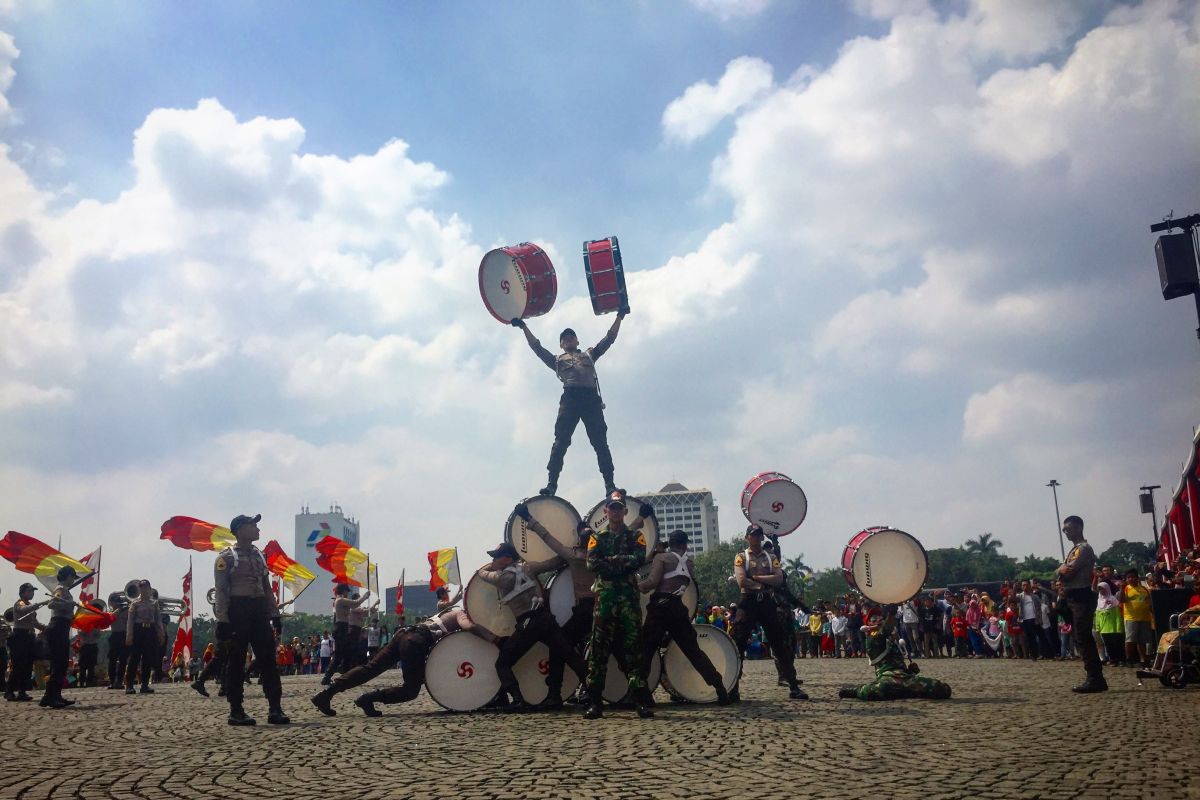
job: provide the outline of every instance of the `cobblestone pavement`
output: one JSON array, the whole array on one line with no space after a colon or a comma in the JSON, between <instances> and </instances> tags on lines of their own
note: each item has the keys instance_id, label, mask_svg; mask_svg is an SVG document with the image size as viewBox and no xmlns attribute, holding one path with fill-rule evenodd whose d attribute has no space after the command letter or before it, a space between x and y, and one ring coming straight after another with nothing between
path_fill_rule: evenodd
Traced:
<instances>
[{"instance_id":1,"label":"cobblestone pavement","mask_svg":"<svg viewBox=\"0 0 1200 800\"><path fill-rule=\"evenodd\" d=\"M316 677L285 677L285 707L295 723L288 727L230 728L223 698L203 699L185 685L161 686L155 695L136 696L100 689L67 691L79 704L62 712L39 709L35 703L0 703L3 768L0 772L0 798L283 798L336 797L459 800L470 798L894 798L1095 798L1120 793L1135 797L1200 799L1200 782L1193 767L1200 724L1200 689L1169 690L1154 682L1139 688L1132 670L1109 670L1109 693L1076 697L1068 689L1083 676L1078 663L925 660L922 673L951 682L954 699L871 704L836 699L839 684L867 679L864 660L799 660L796 665L813 701L788 701L769 662L748 663L741 704L729 707L669 705L660 689L657 717L641 721L630 711L612 710L600 721L582 721L577 712L515 716L445 713L424 693L412 703L387 707L384 718L367 719L351 704L356 691L338 695L336 718L321 717L307 700L318 687ZM265 702L255 686L247 692L247 709L265 724ZM383 675L377 685L400 679L398 671Z\"/></svg>"}]
</instances>

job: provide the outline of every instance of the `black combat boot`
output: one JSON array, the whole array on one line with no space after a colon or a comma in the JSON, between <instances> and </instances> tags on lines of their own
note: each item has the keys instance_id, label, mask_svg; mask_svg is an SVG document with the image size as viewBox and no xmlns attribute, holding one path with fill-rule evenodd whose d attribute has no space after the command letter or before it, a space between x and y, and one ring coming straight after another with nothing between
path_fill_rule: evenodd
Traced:
<instances>
[{"instance_id":1,"label":"black combat boot","mask_svg":"<svg viewBox=\"0 0 1200 800\"><path fill-rule=\"evenodd\" d=\"M197 679L190 684L191 688L192 688L201 695L205 697L210 697L203 681Z\"/></svg>"},{"instance_id":2,"label":"black combat boot","mask_svg":"<svg viewBox=\"0 0 1200 800\"><path fill-rule=\"evenodd\" d=\"M545 487L537 492L541 496L554 496L557 490L557 479L550 479Z\"/></svg>"},{"instance_id":3,"label":"black combat boot","mask_svg":"<svg viewBox=\"0 0 1200 800\"><path fill-rule=\"evenodd\" d=\"M268 717L268 723L272 725L286 725L290 724L290 718L285 715L280 705L275 704L270 707Z\"/></svg>"},{"instance_id":4,"label":"black combat boot","mask_svg":"<svg viewBox=\"0 0 1200 800\"><path fill-rule=\"evenodd\" d=\"M311 697L312 704L325 716L336 716L336 711L331 707L330 702L336 693L330 689L326 688Z\"/></svg>"},{"instance_id":5,"label":"black combat boot","mask_svg":"<svg viewBox=\"0 0 1200 800\"><path fill-rule=\"evenodd\" d=\"M506 713L523 713L532 709L534 707L524 699L518 687L515 686L508 690L512 698L511 702L499 708L500 711Z\"/></svg>"},{"instance_id":6,"label":"black combat boot","mask_svg":"<svg viewBox=\"0 0 1200 800\"><path fill-rule=\"evenodd\" d=\"M384 713L375 707L374 702L380 699L380 692L376 691L361 694L353 703L360 708L367 717L380 717Z\"/></svg>"},{"instance_id":7,"label":"black combat boot","mask_svg":"<svg viewBox=\"0 0 1200 800\"><path fill-rule=\"evenodd\" d=\"M788 695L790 699L803 700L809 699L809 697L800 687L798 682L793 681L790 686L789 695Z\"/></svg>"},{"instance_id":8,"label":"black combat boot","mask_svg":"<svg viewBox=\"0 0 1200 800\"><path fill-rule=\"evenodd\" d=\"M246 714L241 705L233 706L231 704L230 712L227 720L229 725L236 726L251 726L256 725L256 720Z\"/></svg>"},{"instance_id":9,"label":"black combat boot","mask_svg":"<svg viewBox=\"0 0 1200 800\"><path fill-rule=\"evenodd\" d=\"M725 706L729 705L733 702L723 683L719 682L712 686L717 696L717 704L721 706Z\"/></svg>"}]
</instances>

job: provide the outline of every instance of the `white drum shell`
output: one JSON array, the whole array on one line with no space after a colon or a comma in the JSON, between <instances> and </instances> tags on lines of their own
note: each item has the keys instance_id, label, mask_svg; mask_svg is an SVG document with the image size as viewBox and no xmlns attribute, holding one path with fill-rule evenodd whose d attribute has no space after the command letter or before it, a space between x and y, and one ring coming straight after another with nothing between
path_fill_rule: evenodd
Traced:
<instances>
[{"instance_id":1,"label":"white drum shell","mask_svg":"<svg viewBox=\"0 0 1200 800\"><path fill-rule=\"evenodd\" d=\"M567 501L558 497L537 496L524 500L532 517L545 527L552 537L568 547L577 547L579 539L577 531L581 518L578 511ZM536 562L553 559L557 554L532 530L528 529L524 520L513 512L508 518L505 529L505 541L514 545L523 560Z\"/></svg>"},{"instance_id":2,"label":"white drum shell","mask_svg":"<svg viewBox=\"0 0 1200 800\"><path fill-rule=\"evenodd\" d=\"M451 711L472 711L487 704L499 692L500 682L494 666L499 653L497 645L486 641L467 631L459 631L448 635L436 643L427 656L425 682L427 691L438 704Z\"/></svg>"},{"instance_id":3,"label":"white drum shell","mask_svg":"<svg viewBox=\"0 0 1200 800\"><path fill-rule=\"evenodd\" d=\"M876 532L862 543L854 554L852 570L858 590L871 601L882 604L903 603L919 593L927 577L927 556L919 542L907 532L891 529Z\"/></svg>"},{"instance_id":4,"label":"white drum shell","mask_svg":"<svg viewBox=\"0 0 1200 800\"><path fill-rule=\"evenodd\" d=\"M480 284L483 288L488 304L497 316L504 319L523 318L528 304L528 294L524 278L512 256L500 248L486 254L480 268ZM507 285L510 291L506 294L499 288L502 284Z\"/></svg>"},{"instance_id":5,"label":"white drum shell","mask_svg":"<svg viewBox=\"0 0 1200 800\"><path fill-rule=\"evenodd\" d=\"M618 703L628 696L628 677L619 667L615 657L610 652L604 688L602 694L603 699L610 703ZM660 656L656 651L652 656L650 667L647 678L647 689L652 693L658 687L662 673L662 665Z\"/></svg>"},{"instance_id":6,"label":"white drum shell","mask_svg":"<svg viewBox=\"0 0 1200 800\"><path fill-rule=\"evenodd\" d=\"M498 587L483 581L476 572L467 584L464 597L464 609L472 622L498 637L512 636L516 629L516 619L509 607L500 603L500 596Z\"/></svg>"},{"instance_id":7,"label":"white drum shell","mask_svg":"<svg viewBox=\"0 0 1200 800\"><path fill-rule=\"evenodd\" d=\"M753 478L743 492L742 510L749 522L762 526L764 531L782 536L795 531L803 522L807 514L807 498L801 487L782 473L771 473Z\"/></svg>"},{"instance_id":8,"label":"white drum shell","mask_svg":"<svg viewBox=\"0 0 1200 800\"><path fill-rule=\"evenodd\" d=\"M552 576L547 591L548 604L552 613L560 627L566 624L572 616L576 601L573 581L569 569L564 568Z\"/></svg>"},{"instance_id":9,"label":"white drum shell","mask_svg":"<svg viewBox=\"0 0 1200 800\"><path fill-rule=\"evenodd\" d=\"M536 704L545 700L548 695L546 680L549 674L549 649L547 645L538 641L530 649L513 667L523 697L528 703ZM564 670L561 696L563 700L575 693L580 683L580 679L569 666L564 664Z\"/></svg>"},{"instance_id":10,"label":"white drum shell","mask_svg":"<svg viewBox=\"0 0 1200 800\"><path fill-rule=\"evenodd\" d=\"M705 682L676 643L672 641L664 651L662 685L692 703L714 703L717 698L716 691ZM722 630L710 625L695 624L698 646L707 655L720 675L726 690L732 690L740 677L742 663L733 640Z\"/></svg>"}]
</instances>

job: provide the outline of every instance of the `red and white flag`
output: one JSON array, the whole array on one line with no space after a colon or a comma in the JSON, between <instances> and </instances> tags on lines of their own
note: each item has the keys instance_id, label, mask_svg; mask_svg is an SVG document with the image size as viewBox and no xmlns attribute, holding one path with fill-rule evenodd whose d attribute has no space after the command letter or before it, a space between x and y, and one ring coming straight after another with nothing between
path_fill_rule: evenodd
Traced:
<instances>
[{"instance_id":1,"label":"red and white flag","mask_svg":"<svg viewBox=\"0 0 1200 800\"><path fill-rule=\"evenodd\" d=\"M404 616L404 602L403 598L404 590L405 573L402 568L402 574L397 585L396 592L395 612L397 616L402 617Z\"/></svg>"},{"instance_id":2,"label":"red and white flag","mask_svg":"<svg viewBox=\"0 0 1200 800\"><path fill-rule=\"evenodd\" d=\"M98 580L101 558L101 546L79 561L93 571L81 583L79 587L79 604L87 605L94 601L99 593Z\"/></svg>"},{"instance_id":3,"label":"red and white flag","mask_svg":"<svg viewBox=\"0 0 1200 800\"><path fill-rule=\"evenodd\" d=\"M189 570L183 579L183 592L182 597L183 609L172 651L171 660L172 666L177 656L182 652L185 663L190 661L193 653L192 620L192 571L189 558Z\"/></svg>"}]
</instances>

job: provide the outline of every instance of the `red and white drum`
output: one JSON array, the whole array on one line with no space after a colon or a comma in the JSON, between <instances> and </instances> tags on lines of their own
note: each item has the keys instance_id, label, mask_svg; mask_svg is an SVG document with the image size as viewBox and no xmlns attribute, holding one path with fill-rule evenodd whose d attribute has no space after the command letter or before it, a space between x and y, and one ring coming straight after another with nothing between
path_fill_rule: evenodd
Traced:
<instances>
[{"instance_id":1,"label":"red and white drum","mask_svg":"<svg viewBox=\"0 0 1200 800\"><path fill-rule=\"evenodd\" d=\"M843 551L842 568L847 583L871 601L882 604L903 603L918 594L927 577L927 555L921 543L906 532L884 526L877 526L862 530L853 537Z\"/></svg>"},{"instance_id":2,"label":"red and white drum","mask_svg":"<svg viewBox=\"0 0 1200 800\"><path fill-rule=\"evenodd\" d=\"M499 691L500 683L495 667L499 651L497 646L480 638L469 631L458 631L448 635L436 643L427 657L425 672L425 686L431 697L442 707L452 711L472 711L486 705Z\"/></svg>"},{"instance_id":3,"label":"red and white drum","mask_svg":"<svg viewBox=\"0 0 1200 800\"><path fill-rule=\"evenodd\" d=\"M586 517L588 525L595 531L608 524L605 509L607 498L592 508ZM645 536L647 551L647 560L654 546L658 533L656 518L651 517L640 522L640 529ZM641 500L632 496L627 496L625 500L626 504L625 524L631 528L635 525L635 521L639 519Z\"/></svg>"},{"instance_id":4,"label":"red and white drum","mask_svg":"<svg viewBox=\"0 0 1200 800\"><path fill-rule=\"evenodd\" d=\"M546 644L537 641L514 666L513 670L523 697L529 703L536 704L545 700L549 693L546 681L549 674L549 650ZM574 694L580 683L580 679L569 666L564 665L563 682L561 689L561 698L565 699Z\"/></svg>"},{"instance_id":5,"label":"red and white drum","mask_svg":"<svg viewBox=\"0 0 1200 800\"><path fill-rule=\"evenodd\" d=\"M613 236L605 239L585 242L583 246L583 256L587 281L594 313L599 315L624 309L628 314L628 298L621 254L617 237Z\"/></svg>"},{"instance_id":6,"label":"red and white drum","mask_svg":"<svg viewBox=\"0 0 1200 800\"><path fill-rule=\"evenodd\" d=\"M619 667L615 657L610 653L607 667L605 684L602 694L603 699L610 703L618 703L627 698L629 693L628 677ZM650 693L653 693L659 684L662 673L662 661L658 652L654 652L647 677L647 687Z\"/></svg>"},{"instance_id":7,"label":"red and white drum","mask_svg":"<svg viewBox=\"0 0 1200 800\"><path fill-rule=\"evenodd\" d=\"M508 606L501 604L499 591L496 586L482 580L476 571L466 586L464 597L464 609L473 623L498 637L512 636L516 629L516 618Z\"/></svg>"},{"instance_id":8,"label":"red and white drum","mask_svg":"<svg viewBox=\"0 0 1200 800\"><path fill-rule=\"evenodd\" d=\"M522 501L528 508L531 516L547 529L552 537L568 547L576 547L579 539L577 531L581 518L578 511L567 501L556 496L535 496ZM526 522L513 511L506 522L505 531L505 541L512 544L521 555L522 559L529 561L543 561L555 558L556 554L535 532L527 528Z\"/></svg>"},{"instance_id":9,"label":"red and white drum","mask_svg":"<svg viewBox=\"0 0 1200 800\"><path fill-rule=\"evenodd\" d=\"M515 318L525 319L545 314L553 307L557 294L557 282L554 267L546 253L536 244L526 242L492 250L482 258L478 275L480 293L487 309L496 319L506 324Z\"/></svg>"},{"instance_id":10,"label":"red and white drum","mask_svg":"<svg viewBox=\"0 0 1200 800\"><path fill-rule=\"evenodd\" d=\"M763 472L753 477L746 483L741 498L741 510L749 521L762 527L766 533L772 533L781 536L795 531L805 519L807 512L807 498L801 487L784 474L776 472Z\"/></svg>"},{"instance_id":11,"label":"red and white drum","mask_svg":"<svg viewBox=\"0 0 1200 800\"><path fill-rule=\"evenodd\" d=\"M672 641L666 649L663 658L663 668L662 683L669 693L675 694L692 703L714 703L717 698L716 691L706 683L676 643ZM694 624L700 649L710 660L721 676L726 691L732 690L740 678L742 663L735 644L726 632L708 624Z\"/></svg>"}]
</instances>

